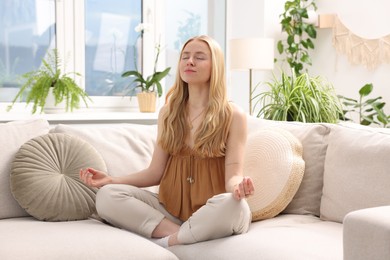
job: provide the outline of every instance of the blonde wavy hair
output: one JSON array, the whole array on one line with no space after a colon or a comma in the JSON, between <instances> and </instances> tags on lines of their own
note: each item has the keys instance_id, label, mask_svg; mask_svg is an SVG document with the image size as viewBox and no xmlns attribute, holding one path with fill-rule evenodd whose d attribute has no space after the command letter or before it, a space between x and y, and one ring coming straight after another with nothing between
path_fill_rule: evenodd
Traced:
<instances>
[{"instance_id":1,"label":"blonde wavy hair","mask_svg":"<svg viewBox=\"0 0 390 260\"><path fill-rule=\"evenodd\" d=\"M162 133L158 144L166 151L171 154L179 154L190 131L186 117L186 107L189 96L188 84L181 79L179 71L179 65L183 50L188 43L194 41L202 41L207 44L211 52L211 63L212 61L209 94L209 103L205 113L205 118L195 134L195 142L193 150L198 154L204 157L220 157L225 155L226 143L232 118L232 108L227 99L225 73L224 54L217 42L208 36L203 35L190 38L184 45L182 49L177 67L176 79L174 84L167 94L166 99L167 108L166 113L162 114Z\"/></svg>"}]
</instances>

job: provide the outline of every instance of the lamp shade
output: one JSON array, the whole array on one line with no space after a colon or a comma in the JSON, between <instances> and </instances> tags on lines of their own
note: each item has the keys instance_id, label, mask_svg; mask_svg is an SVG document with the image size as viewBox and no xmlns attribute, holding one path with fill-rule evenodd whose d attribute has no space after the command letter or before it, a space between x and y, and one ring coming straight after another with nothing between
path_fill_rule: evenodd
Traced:
<instances>
[{"instance_id":1,"label":"lamp shade","mask_svg":"<svg viewBox=\"0 0 390 260\"><path fill-rule=\"evenodd\" d=\"M249 69L254 70L272 70L274 66L274 40L269 38L243 38L239 39L232 39L230 42L230 68L236 70L245 70Z\"/></svg>"}]
</instances>

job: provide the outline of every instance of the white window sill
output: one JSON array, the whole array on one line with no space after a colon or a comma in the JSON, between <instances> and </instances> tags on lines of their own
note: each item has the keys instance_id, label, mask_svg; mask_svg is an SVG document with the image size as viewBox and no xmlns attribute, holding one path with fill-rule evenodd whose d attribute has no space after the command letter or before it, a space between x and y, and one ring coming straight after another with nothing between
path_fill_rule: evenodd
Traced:
<instances>
[{"instance_id":1,"label":"white window sill","mask_svg":"<svg viewBox=\"0 0 390 260\"><path fill-rule=\"evenodd\" d=\"M22 120L27 120L39 118L46 119L51 125L58 124L103 124L122 123L145 124L157 124L158 112L160 108L158 105L155 113L143 113L139 112L137 103L131 103L126 106L122 106L123 98L115 100L118 107L113 106L116 104L105 102L106 107L102 106L91 106L88 108L83 108L77 109L72 112L64 113L66 112L52 113L41 113L32 114L31 111L32 105L25 106L25 103L16 103L11 111L7 112L7 108L10 103L0 102L0 123Z\"/></svg>"},{"instance_id":2,"label":"white window sill","mask_svg":"<svg viewBox=\"0 0 390 260\"><path fill-rule=\"evenodd\" d=\"M102 124L123 123L146 124L157 124L158 112L152 113L128 112L77 112L67 113L45 114L37 114L33 115L26 113L6 113L2 112L0 115L0 123L21 120L27 120L41 118L46 119L51 124Z\"/></svg>"}]
</instances>

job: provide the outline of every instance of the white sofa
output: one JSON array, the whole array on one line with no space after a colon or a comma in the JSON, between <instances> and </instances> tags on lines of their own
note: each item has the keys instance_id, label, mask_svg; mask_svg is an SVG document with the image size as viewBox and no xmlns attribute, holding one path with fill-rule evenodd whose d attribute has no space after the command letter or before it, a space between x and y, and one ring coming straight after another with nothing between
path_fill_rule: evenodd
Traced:
<instances>
[{"instance_id":1,"label":"white sofa","mask_svg":"<svg viewBox=\"0 0 390 260\"><path fill-rule=\"evenodd\" d=\"M91 218L75 221L41 221L29 215L13 197L10 187L10 175L15 154L25 142L33 138L51 133L65 133L82 139L94 147L104 160L110 174L119 175L141 169L148 165L155 143L156 125L135 125L127 124L86 126L66 125L51 126L44 120L35 120L0 124L0 143L1 147L0 168L0 260L25 259L173 259L223 259L306 260L327 259L332 260L343 259L347 260L390 259L390 131L350 124L306 124L295 122L277 122L249 117L248 121L250 134L265 128L282 128L293 134L302 143L305 171L298 190L286 208L278 215L269 219L253 222L248 233L241 235L189 245L176 246L165 249L138 235L104 224L97 218ZM151 190L157 191L157 187L150 187Z\"/></svg>"}]
</instances>

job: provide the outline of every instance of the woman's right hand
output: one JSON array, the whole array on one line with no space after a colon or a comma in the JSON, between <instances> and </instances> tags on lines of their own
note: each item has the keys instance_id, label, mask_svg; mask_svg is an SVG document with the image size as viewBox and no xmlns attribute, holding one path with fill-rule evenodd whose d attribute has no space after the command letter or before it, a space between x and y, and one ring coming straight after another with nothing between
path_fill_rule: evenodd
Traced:
<instances>
[{"instance_id":1,"label":"woman's right hand","mask_svg":"<svg viewBox=\"0 0 390 260\"><path fill-rule=\"evenodd\" d=\"M81 169L79 175L81 180L87 185L93 187L99 188L103 186L112 182L112 178L109 176L104 172L91 168L87 168L85 169Z\"/></svg>"}]
</instances>

